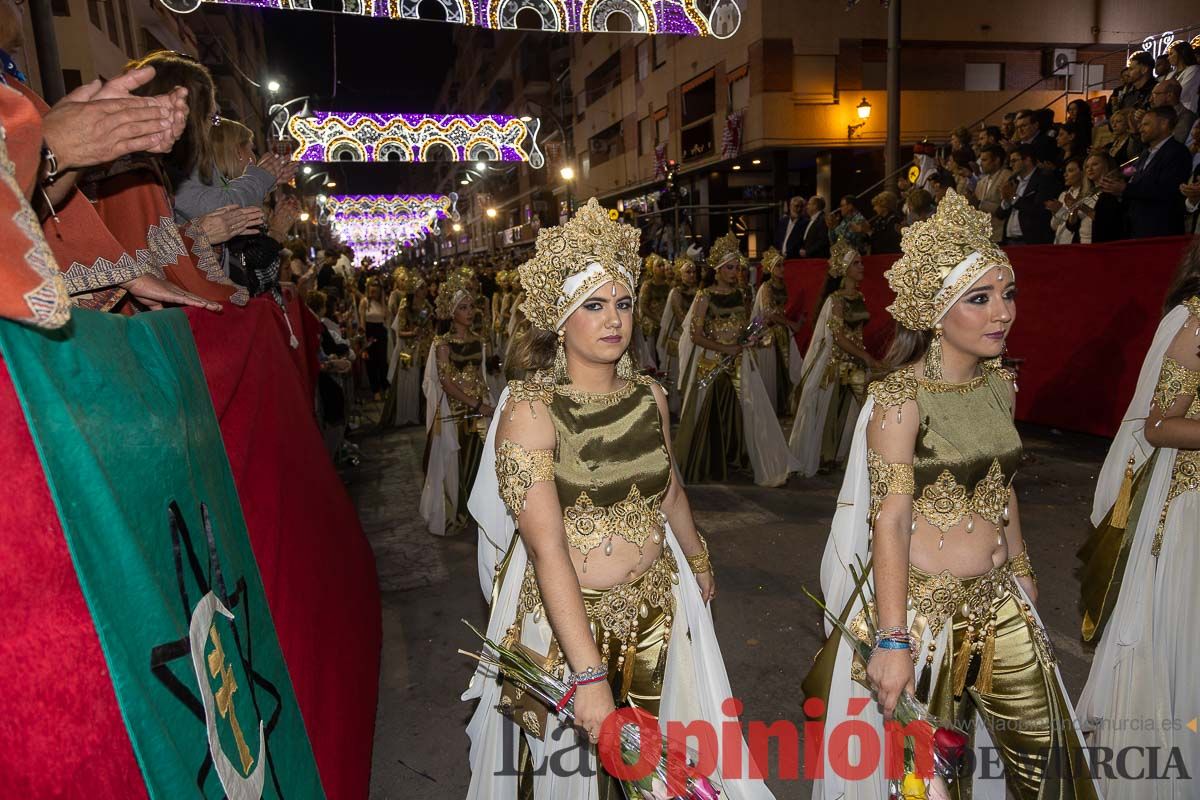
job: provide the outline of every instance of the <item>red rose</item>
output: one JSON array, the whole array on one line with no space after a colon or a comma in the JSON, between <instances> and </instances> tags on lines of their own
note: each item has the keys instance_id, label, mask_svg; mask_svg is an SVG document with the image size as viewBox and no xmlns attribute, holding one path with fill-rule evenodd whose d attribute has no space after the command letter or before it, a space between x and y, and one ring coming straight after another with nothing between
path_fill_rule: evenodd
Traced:
<instances>
[{"instance_id":1,"label":"red rose","mask_svg":"<svg viewBox=\"0 0 1200 800\"><path fill-rule=\"evenodd\" d=\"M961 760L965 752L968 742L967 736L960 731L950 728L938 728L934 733L934 746L939 756L952 764L957 765Z\"/></svg>"}]
</instances>

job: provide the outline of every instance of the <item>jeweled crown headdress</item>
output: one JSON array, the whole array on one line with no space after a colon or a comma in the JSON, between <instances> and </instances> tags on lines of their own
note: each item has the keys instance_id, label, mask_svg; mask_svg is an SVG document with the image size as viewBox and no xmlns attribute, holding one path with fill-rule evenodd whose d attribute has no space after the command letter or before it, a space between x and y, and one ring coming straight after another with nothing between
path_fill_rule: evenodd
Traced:
<instances>
[{"instance_id":1,"label":"jeweled crown headdress","mask_svg":"<svg viewBox=\"0 0 1200 800\"><path fill-rule=\"evenodd\" d=\"M682 280L682 273L685 268L691 266L694 270L695 266L695 261L691 258L685 255L680 255L674 259L672 266L674 272L677 279Z\"/></svg>"},{"instance_id":2,"label":"jeweled crown headdress","mask_svg":"<svg viewBox=\"0 0 1200 800\"><path fill-rule=\"evenodd\" d=\"M474 274L467 268L461 268L452 271L441 285L438 292L435 308L438 318L447 319L453 316L454 310L463 298L473 298L475 294Z\"/></svg>"},{"instance_id":3,"label":"jeweled crown headdress","mask_svg":"<svg viewBox=\"0 0 1200 800\"><path fill-rule=\"evenodd\" d=\"M886 309L895 320L911 330L932 330L954 303L990 268L1013 269L1007 257L991 240L992 229L990 215L975 209L953 189L948 190L931 218L914 223L902 232L901 248L903 255L884 275L897 299Z\"/></svg>"},{"instance_id":4,"label":"jeweled crown headdress","mask_svg":"<svg viewBox=\"0 0 1200 800\"><path fill-rule=\"evenodd\" d=\"M783 254L776 247L771 247L763 253L761 260L762 267L767 272L773 275L777 266L784 262Z\"/></svg>"},{"instance_id":5,"label":"jeweled crown headdress","mask_svg":"<svg viewBox=\"0 0 1200 800\"><path fill-rule=\"evenodd\" d=\"M591 198L563 225L540 229L537 237L534 257L518 268L525 297L520 309L536 328L546 331L556 331L585 299L598 287L610 281L621 283L632 293L636 293L641 262L638 252L640 232L632 226L612 220L595 198Z\"/></svg>"},{"instance_id":6,"label":"jeweled crown headdress","mask_svg":"<svg viewBox=\"0 0 1200 800\"><path fill-rule=\"evenodd\" d=\"M745 263L747 259L741 254L737 236L731 231L715 241L710 250L708 260L709 266L714 269L718 268L724 263L731 259L736 259L741 263Z\"/></svg>"},{"instance_id":7,"label":"jeweled crown headdress","mask_svg":"<svg viewBox=\"0 0 1200 800\"><path fill-rule=\"evenodd\" d=\"M652 279L663 265L667 265L667 261L663 257L656 253L652 253L647 255L644 261L644 276Z\"/></svg>"},{"instance_id":8,"label":"jeweled crown headdress","mask_svg":"<svg viewBox=\"0 0 1200 800\"><path fill-rule=\"evenodd\" d=\"M840 278L844 277L859 251L843 237L831 245L828 272L831 277Z\"/></svg>"}]
</instances>

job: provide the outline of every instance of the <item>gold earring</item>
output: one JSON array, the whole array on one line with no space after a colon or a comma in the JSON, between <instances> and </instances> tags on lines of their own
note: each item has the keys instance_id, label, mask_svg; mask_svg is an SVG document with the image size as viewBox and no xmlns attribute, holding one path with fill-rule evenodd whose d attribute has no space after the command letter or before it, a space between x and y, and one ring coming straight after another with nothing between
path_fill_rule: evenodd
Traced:
<instances>
[{"instance_id":1,"label":"gold earring","mask_svg":"<svg viewBox=\"0 0 1200 800\"><path fill-rule=\"evenodd\" d=\"M565 339L565 332L560 330L558 333L558 339L555 356L553 377L556 384L562 384L569 383L569 374L567 368L564 343Z\"/></svg>"},{"instance_id":2,"label":"gold earring","mask_svg":"<svg viewBox=\"0 0 1200 800\"><path fill-rule=\"evenodd\" d=\"M618 377L627 381L633 381L635 373L632 360L627 349L618 361L616 371Z\"/></svg>"},{"instance_id":3,"label":"gold earring","mask_svg":"<svg viewBox=\"0 0 1200 800\"><path fill-rule=\"evenodd\" d=\"M942 366L942 352L941 343L943 335L943 327L939 322L934 328L934 333L926 354L924 376L928 380L940 381L943 377Z\"/></svg>"}]
</instances>

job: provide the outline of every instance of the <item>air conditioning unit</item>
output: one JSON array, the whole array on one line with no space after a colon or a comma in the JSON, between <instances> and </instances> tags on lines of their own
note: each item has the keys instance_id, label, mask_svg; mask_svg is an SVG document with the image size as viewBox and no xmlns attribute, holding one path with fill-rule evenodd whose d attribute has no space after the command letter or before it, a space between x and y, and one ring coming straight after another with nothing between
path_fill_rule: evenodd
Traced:
<instances>
[{"instance_id":1,"label":"air conditioning unit","mask_svg":"<svg viewBox=\"0 0 1200 800\"><path fill-rule=\"evenodd\" d=\"M1077 49L1057 48L1052 51L1051 70L1050 74L1056 76L1067 76L1069 73L1069 66L1077 60Z\"/></svg>"}]
</instances>

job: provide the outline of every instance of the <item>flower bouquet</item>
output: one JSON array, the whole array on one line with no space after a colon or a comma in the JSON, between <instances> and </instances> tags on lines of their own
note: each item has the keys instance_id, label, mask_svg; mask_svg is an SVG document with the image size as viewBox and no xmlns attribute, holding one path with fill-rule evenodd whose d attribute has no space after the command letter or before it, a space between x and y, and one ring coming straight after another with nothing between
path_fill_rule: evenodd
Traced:
<instances>
[{"instance_id":1,"label":"flower bouquet","mask_svg":"<svg viewBox=\"0 0 1200 800\"><path fill-rule=\"evenodd\" d=\"M759 316L753 318L747 326L739 335L735 344L741 348L758 346L769 326L763 317ZM699 389L706 389L720 374L732 372L741 353L736 355L725 354L711 371L698 380Z\"/></svg>"},{"instance_id":2,"label":"flower bouquet","mask_svg":"<svg viewBox=\"0 0 1200 800\"><path fill-rule=\"evenodd\" d=\"M627 767L616 771L624 774L617 777L627 800L717 800L721 792L718 784L703 776L686 774L684 767L694 767L698 760L693 751L669 740L661 734L656 717L638 709L622 708L605 722L597 747L603 764ZM534 697L567 722L574 722L573 697L575 688L537 664L518 648L510 648L492 641L464 619L464 623L483 642L485 649L483 653L459 652L501 672L507 680ZM643 735L647 751L658 752L658 759L647 759L643 750ZM637 769L648 761L653 760L653 769Z\"/></svg>"},{"instance_id":3,"label":"flower bouquet","mask_svg":"<svg viewBox=\"0 0 1200 800\"><path fill-rule=\"evenodd\" d=\"M969 740L965 732L953 725L940 720L909 692L903 692L893 711L893 718L904 730L904 775L898 779L889 774L889 800L949 800L948 784L962 773ZM867 630L866 639L840 619L820 600L805 589L804 593L821 608L825 616L853 646L864 665L868 664L875 649L878 631L872 610L874 598L868 598L865 588L866 570L860 560L857 571L853 565L849 567L857 594L866 613L861 614ZM919 744L923 752L916 749Z\"/></svg>"}]
</instances>

